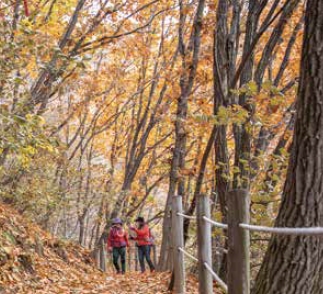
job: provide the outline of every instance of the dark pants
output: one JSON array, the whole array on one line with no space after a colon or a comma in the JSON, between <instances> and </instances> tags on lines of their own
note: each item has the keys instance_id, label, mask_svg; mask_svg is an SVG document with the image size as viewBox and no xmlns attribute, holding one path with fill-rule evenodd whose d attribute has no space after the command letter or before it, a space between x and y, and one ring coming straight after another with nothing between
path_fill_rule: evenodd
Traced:
<instances>
[{"instance_id":1,"label":"dark pants","mask_svg":"<svg viewBox=\"0 0 323 294\"><path fill-rule=\"evenodd\" d=\"M138 254L141 271L141 272L145 272L145 258L150 268L150 270L154 270L155 268L150 258L150 246L148 245L144 246L138 246Z\"/></svg>"},{"instance_id":2,"label":"dark pants","mask_svg":"<svg viewBox=\"0 0 323 294\"><path fill-rule=\"evenodd\" d=\"M120 273L119 261L119 257L121 257L121 263L122 273L125 273L126 267L126 247L113 247L113 263L117 272Z\"/></svg>"}]
</instances>

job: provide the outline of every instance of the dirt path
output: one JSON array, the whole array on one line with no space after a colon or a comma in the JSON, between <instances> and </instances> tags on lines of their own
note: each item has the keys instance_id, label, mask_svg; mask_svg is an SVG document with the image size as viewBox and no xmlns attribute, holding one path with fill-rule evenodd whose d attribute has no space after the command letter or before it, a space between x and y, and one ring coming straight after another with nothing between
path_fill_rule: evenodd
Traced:
<instances>
[{"instance_id":1,"label":"dirt path","mask_svg":"<svg viewBox=\"0 0 323 294\"><path fill-rule=\"evenodd\" d=\"M170 279L170 273L153 273L141 274L137 272L131 272L124 275L117 275L110 272L104 274L95 268L89 251L71 242L60 240L43 231L36 225L20 216L14 209L0 204L0 294L142 294L154 294L169 293L167 290ZM194 294L199 292L196 277L187 275L187 294ZM36 245L39 239L41 244L40 248Z\"/></svg>"},{"instance_id":2,"label":"dirt path","mask_svg":"<svg viewBox=\"0 0 323 294\"><path fill-rule=\"evenodd\" d=\"M135 272L124 275L106 274L101 273L97 274L91 273L80 276L75 276L75 280L71 279L73 273L69 272L69 277L65 278L63 273L59 279L53 280L49 278L45 278L41 280L33 281L20 281L20 283L14 283L9 286L8 284L0 289L0 294L84 294L156 294L169 293L167 289L170 278L169 273L164 273L142 274ZM187 289L186 293L191 294L198 293L196 279L190 279L187 284Z\"/></svg>"}]
</instances>

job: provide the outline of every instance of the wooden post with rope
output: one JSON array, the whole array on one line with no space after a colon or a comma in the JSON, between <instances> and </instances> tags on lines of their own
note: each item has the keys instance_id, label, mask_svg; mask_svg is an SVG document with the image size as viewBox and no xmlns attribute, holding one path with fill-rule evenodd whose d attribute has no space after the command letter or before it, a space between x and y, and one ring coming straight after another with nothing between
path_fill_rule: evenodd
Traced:
<instances>
[{"instance_id":1,"label":"wooden post with rope","mask_svg":"<svg viewBox=\"0 0 323 294\"><path fill-rule=\"evenodd\" d=\"M173 258L173 262L174 266L173 270L174 278L174 285L173 294L185 294L185 276L184 257L182 252L177 248L184 248L183 224L183 218L177 214L182 212L182 196L174 196L172 200L172 236Z\"/></svg>"},{"instance_id":2,"label":"wooden post with rope","mask_svg":"<svg viewBox=\"0 0 323 294\"><path fill-rule=\"evenodd\" d=\"M212 267L212 249L211 228L211 224L203 219L204 216L210 219L210 208L209 199L204 193L198 197L197 204L197 216L196 214L197 222L197 234L198 250L198 254L199 284L199 294L213 294L213 278L211 274L205 266L205 263Z\"/></svg>"},{"instance_id":3,"label":"wooden post with rope","mask_svg":"<svg viewBox=\"0 0 323 294\"><path fill-rule=\"evenodd\" d=\"M239 227L239 223L249 224L250 218L250 213L249 211L250 207L249 192L246 190L234 190L229 192L227 196L228 206L228 284L228 293L233 294L250 294L250 235L249 231Z\"/></svg>"}]
</instances>

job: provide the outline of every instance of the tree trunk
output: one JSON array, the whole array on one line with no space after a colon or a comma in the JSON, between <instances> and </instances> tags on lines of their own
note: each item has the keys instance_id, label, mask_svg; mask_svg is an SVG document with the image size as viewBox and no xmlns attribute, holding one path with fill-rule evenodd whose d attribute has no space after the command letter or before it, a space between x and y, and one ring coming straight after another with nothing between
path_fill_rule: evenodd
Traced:
<instances>
[{"instance_id":1,"label":"tree trunk","mask_svg":"<svg viewBox=\"0 0 323 294\"><path fill-rule=\"evenodd\" d=\"M180 170L185 163L186 143L187 131L186 122L188 107L188 99L191 94L196 74L198 64L201 39L201 33L205 0L199 0L197 6L192 28L194 33L191 36L189 42L189 46L185 45L184 38L185 21L186 17L184 11L185 5L183 1L179 1L180 12L179 35L179 42L178 46L182 61L182 72L180 82L181 93L177 103L177 107L175 127L175 143L170 174L170 182L163 225L163 231L161 251L159 263L159 270L164 270L169 269L169 257L171 253L170 247L170 239L171 233L169 229L171 222L170 214L172 199L175 195L177 190L178 193L184 193L184 180L180 175Z\"/></svg>"},{"instance_id":2,"label":"tree trunk","mask_svg":"<svg viewBox=\"0 0 323 294\"><path fill-rule=\"evenodd\" d=\"M226 107L230 104L228 95L229 93L228 84L231 77L230 69L233 71L236 58L236 43L238 30L236 26L237 13L239 10L239 4L236 2L232 3L235 16L232 20L231 29L229 34L228 24L229 2L225 0L220 0L218 4L216 17L217 21L214 38L214 60L213 64L214 86L214 115L218 114L220 107ZM216 180L216 185L215 190L219 201L222 218L223 223L227 223L227 205L226 196L229 186L229 159L227 145L227 125L219 125L217 128L217 138L214 143L215 157L215 162L217 166L215 174ZM227 256L224 254L222 258L219 273L220 278L226 282L227 278ZM234 41L230 43L230 38L234 40Z\"/></svg>"},{"instance_id":3,"label":"tree trunk","mask_svg":"<svg viewBox=\"0 0 323 294\"><path fill-rule=\"evenodd\" d=\"M279 227L310 227L323 226L323 155L322 151L323 141L323 45L323 0L309 0L307 3L300 83L296 110L297 112L292 152L280 210L275 225ZM323 246L322 237L291 236L273 236L271 240L253 290L253 294L271 294L286 293L301 294L305 293L318 294L323 293Z\"/></svg>"}]
</instances>

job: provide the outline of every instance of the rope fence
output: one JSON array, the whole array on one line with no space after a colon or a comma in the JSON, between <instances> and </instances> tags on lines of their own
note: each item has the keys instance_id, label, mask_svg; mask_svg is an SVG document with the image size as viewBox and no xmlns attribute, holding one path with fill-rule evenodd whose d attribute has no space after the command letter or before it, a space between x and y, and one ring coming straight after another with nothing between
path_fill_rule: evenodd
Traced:
<instances>
[{"instance_id":1,"label":"rope fence","mask_svg":"<svg viewBox=\"0 0 323 294\"><path fill-rule=\"evenodd\" d=\"M310 236L317 235L323 235L323 228L321 227L296 228L282 227L279 228L277 227L270 227L260 226L245 224L242 223L238 225L240 226L238 227L251 231L261 232L274 234L283 235L312 235Z\"/></svg>"},{"instance_id":2,"label":"rope fence","mask_svg":"<svg viewBox=\"0 0 323 294\"><path fill-rule=\"evenodd\" d=\"M191 259L197 262L198 262L198 259L186 251L182 248L179 247L178 250Z\"/></svg>"},{"instance_id":3,"label":"rope fence","mask_svg":"<svg viewBox=\"0 0 323 294\"><path fill-rule=\"evenodd\" d=\"M204 265L206 268L211 274L215 280L219 285L226 293L228 292L228 288L227 286L217 274L213 271L212 267L205 262L204 261Z\"/></svg>"},{"instance_id":4,"label":"rope fence","mask_svg":"<svg viewBox=\"0 0 323 294\"><path fill-rule=\"evenodd\" d=\"M174 197L172 210L173 232L173 248L179 248L173 251L174 271L175 282L174 285L174 294L180 294L185 293L185 278L184 255L198 263L199 281L199 294L213 294L213 278L225 293L234 294L250 294L250 232L261 232L279 235L304 236L312 236L323 235L323 227L307 227L303 228L277 227L268 227L264 226L250 225L250 202L248 190L235 190L229 192L227 196L228 206L228 224L221 223L210 218L210 203L207 195L200 195L197 200L196 217L183 214L182 208L182 200L181 196ZM216 248L217 252L221 252L228 255L228 269L227 284L215 273L212 267L212 239L211 234L212 226L227 230L228 242L229 249L221 248ZM198 257L193 256L184 249L183 222L184 219L196 220L197 226L197 237Z\"/></svg>"},{"instance_id":5,"label":"rope fence","mask_svg":"<svg viewBox=\"0 0 323 294\"><path fill-rule=\"evenodd\" d=\"M205 216L203 216L203 219L208 222L212 225L216 227L224 229L228 229L228 225L226 224L222 224L224 223L217 222Z\"/></svg>"},{"instance_id":6,"label":"rope fence","mask_svg":"<svg viewBox=\"0 0 323 294\"><path fill-rule=\"evenodd\" d=\"M205 262L204 261L204 265L207 270L208 270L215 280L227 294L227 286L217 274L213 271L212 267ZM197 262L199 261L198 259L186 251L182 248L179 247L178 250L184 254L184 255Z\"/></svg>"},{"instance_id":7,"label":"rope fence","mask_svg":"<svg viewBox=\"0 0 323 294\"><path fill-rule=\"evenodd\" d=\"M177 215L180 216L181 216L187 219L192 219L193 220L194 219L195 221L195 217L193 216L189 216L182 213L179 213L178 211Z\"/></svg>"}]
</instances>

